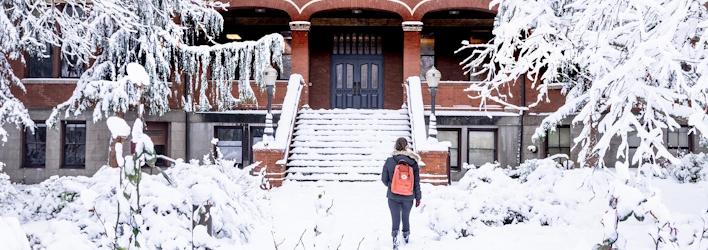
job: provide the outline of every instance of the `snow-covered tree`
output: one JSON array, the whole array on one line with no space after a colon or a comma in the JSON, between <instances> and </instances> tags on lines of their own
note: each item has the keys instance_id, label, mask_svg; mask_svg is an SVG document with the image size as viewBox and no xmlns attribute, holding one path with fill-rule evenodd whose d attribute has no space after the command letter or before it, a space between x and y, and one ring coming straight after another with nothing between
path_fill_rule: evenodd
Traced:
<instances>
[{"instance_id":1,"label":"snow-covered tree","mask_svg":"<svg viewBox=\"0 0 708 250\"><path fill-rule=\"evenodd\" d=\"M708 41L708 2L704 0L495 0L489 5L498 9L492 40L486 44L466 44L459 50L472 50L472 55L462 62L466 70L481 78L467 89L473 97L480 99L482 109L491 101L521 110L527 110L542 102L549 102L549 90L553 85L561 86L565 99L562 106L544 119L535 133L535 139L542 138L549 129L554 129L562 119L574 116L571 123L582 126L582 132L573 142L580 148L579 159L584 166L600 166L613 137L617 136L622 139L617 156L633 163L654 162L662 158L676 163L676 157L670 154L663 141L665 131L678 129L682 121L691 126L693 132L705 138L708 133ZM507 102L512 93L507 92L522 77L527 78L539 97L532 104L525 106ZM642 142L632 159L626 159L629 151L627 137L634 130Z\"/></svg>"},{"instance_id":2,"label":"snow-covered tree","mask_svg":"<svg viewBox=\"0 0 708 250\"><path fill-rule=\"evenodd\" d=\"M45 56L43 52L47 49L47 44L59 45L59 37L55 33L53 27L57 20L55 10L44 1L0 0L0 142L7 142L7 132L3 127L7 124L12 124L18 127L26 127L33 128L34 124L22 102L14 96L10 89L14 88L20 91L25 91L24 85L14 72L11 66L13 61L24 62L23 52L28 55Z\"/></svg>"},{"instance_id":3,"label":"snow-covered tree","mask_svg":"<svg viewBox=\"0 0 708 250\"><path fill-rule=\"evenodd\" d=\"M65 23L58 24L63 41L62 49L64 56L78 57L78 62L90 65L79 79L73 95L65 102L56 107L47 123L52 126L63 112L65 116L77 115L92 108L94 120L128 111L128 105L108 92L114 82L124 76L129 63L136 62L144 66L150 78L151 84L142 97L149 114L158 115L168 112L171 93L170 82L187 84L187 97L183 100L185 110L208 110L214 108L221 110L232 108L241 101L253 100L253 92L248 81L253 73L256 82L263 86L261 79L263 69L272 64L282 69L281 57L284 45L282 36L275 34L266 36L257 41L235 42L217 45L214 39L223 29L223 19L218 10L224 10L227 5L216 1L174 0L169 1L145 0L108 0L96 1L68 0L62 5ZM231 95L232 80L239 80L239 99ZM137 97L135 91L129 88L125 91L129 99ZM198 102L192 100L193 91L198 91ZM213 44L196 46L199 42ZM209 85L213 86L208 94ZM210 100L215 101L215 108Z\"/></svg>"},{"instance_id":4,"label":"snow-covered tree","mask_svg":"<svg viewBox=\"0 0 708 250\"><path fill-rule=\"evenodd\" d=\"M54 126L61 117L75 116L92 108L94 121L115 115L121 116L142 103L149 114L160 115L170 110L169 98L183 98L173 95L171 83L184 85L173 88L186 91L183 101L184 110L230 109L241 102L255 101L254 94L249 82L251 75L262 88L266 84L261 80L264 69L272 65L282 70L283 37L277 34L267 35L257 41L234 42L223 44L216 43L214 39L223 30L223 18L219 12L228 6L218 1L192 0L104 0L98 1L68 0L57 3L40 0L0 0L0 141L7 141L7 132L1 127L6 124L14 124L18 127L34 128L34 124L22 102L13 95L11 88L24 91L24 86L11 67L13 60L24 64L23 54L45 56L50 46L61 47L61 57L86 69L80 76L73 94L69 99L55 107L46 124ZM143 66L149 78L150 85L142 90L135 89L136 84L125 84L129 63L137 63ZM239 81L239 95L237 99L232 93L232 82Z\"/></svg>"}]
</instances>

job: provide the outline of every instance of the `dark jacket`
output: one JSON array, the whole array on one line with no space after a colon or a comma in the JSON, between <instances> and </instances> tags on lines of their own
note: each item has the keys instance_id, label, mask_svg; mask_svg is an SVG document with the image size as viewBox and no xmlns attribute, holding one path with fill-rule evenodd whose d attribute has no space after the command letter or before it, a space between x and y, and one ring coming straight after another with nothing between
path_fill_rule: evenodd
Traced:
<instances>
[{"instance_id":1,"label":"dark jacket","mask_svg":"<svg viewBox=\"0 0 708 250\"><path fill-rule=\"evenodd\" d=\"M421 197L420 183L419 170L419 166L418 162L421 158L413 152L409 151L394 151L391 157L386 160L384 165L381 177L382 182L387 186L387 196L389 199L400 200L406 200L406 201L415 199L420 201ZM409 196L405 196L392 193L390 187L395 168L399 160L403 160L413 167L414 175L414 194Z\"/></svg>"}]
</instances>

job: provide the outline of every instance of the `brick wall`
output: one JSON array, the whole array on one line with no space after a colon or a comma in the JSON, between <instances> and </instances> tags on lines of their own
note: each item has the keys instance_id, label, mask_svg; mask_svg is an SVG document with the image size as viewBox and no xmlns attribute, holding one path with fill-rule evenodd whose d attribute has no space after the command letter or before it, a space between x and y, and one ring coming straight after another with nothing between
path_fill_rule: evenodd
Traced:
<instances>
[{"instance_id":1,"label":"brick wall","mask_svg":"<svg viewBox=\"0 0 708 250\"><path fill-rule=\"evenodd\" d=\"M425 166L421 168L420 175L421 173L421 182L426 183L431 183L435 185L447 185L448 181L448 170L449 166L448 161L448 151L423 151L419 153Z\"/></svg>"},{"instance_id":2,"label":"brick wall","mask_svg":"<svg viewBox=\"0 0 708 250\"><path fill-rule=\"evenodd\" d=\"M12 88L12 93L20 100L24 103L27 108L34 109L50 109L59 104L69 99L76 87L76 79L25 79L24 84L26 89L26 93L15 87ZM267 105L267 92L260 89L252 81L251 86L255 93L256 98L258 102L258 106L251 104L245 104L238 107L251 109L256 108L261 109L265 109ZM276 90L273 99L274 108L278 109L283 102L286 92L287 81L280 80L276 84ZM172 96L170 99L170 107L173 109L178 109L182 107L181 99L182 95L182 85L172 85ZM232 91L233 95L238 98L238 85L234 84ZM210 101L213 105L213 97L209 92Z\"/></svg>"},{"instance_id":3,"label":"brick wall","mask_svg":"<svg viewBox=\"0 0 708 250\"><path fill-rule=\"evenodd\" d=\"M402 62L403 60L403 52L400 47L401 46L400 42L402 38L402 31L401 27L396 27L387 29L387 36L384 37L384 91L384 108L389 109L400 109L403 102L403 86L404 78L403 71L404 71Z\"/></svg>"},{"instance_id":4,"label":"brick wall","mask_svg":"<svg viewBox=\"0 0 708 250\"><path fill-rule=\"evenodd\" d=\"M76 86L73 80L70 80L66 83L58 84L25 84L26 92L22 92L19 88L12 88L12 92L19 100L23 102L26 107L30 109L48 109L52 108L60 103L65 101L70 98Z\"/></svg>"},{"instance_id":5,"label":"brick wall","mask_svg":"<svg viewBox=\"0 0 708 250\"><path fill-rule=\"evenodd\" d=\"M310 61L310 81L312 85L309 89L309 105L313 108L317 109L322 108L330 108L330 90L331 92L330 84L331 58L330 58L332 42L329 33L315 27L313 27L310 36L311 36Z\"/></svg>"},{"instance_id":6,"label":"brick wall","mask_svg":"<svg viewBox=\"0 0 708 250\"><path fill-rule=\"evenodd\" d=\"M267 168L266 169L266 176L269 180L272 187L278 187L282 185L283 178L284 178L286 169L284 165L278 164L276 162L282 159L285 152L281 150L267 149L254 149L253 153L255 161L260 161L260 164L254 168L253 173L256 176L263 167Z\"/></svg>"}]
</instances>

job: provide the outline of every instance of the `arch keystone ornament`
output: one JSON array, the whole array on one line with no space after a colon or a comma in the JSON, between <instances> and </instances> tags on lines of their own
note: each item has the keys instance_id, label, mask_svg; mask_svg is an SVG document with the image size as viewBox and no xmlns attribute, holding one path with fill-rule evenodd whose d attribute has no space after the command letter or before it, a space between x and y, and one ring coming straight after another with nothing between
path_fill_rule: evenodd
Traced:
<instances>
[{"instance_id":1,"label":"arch keystone ornament","mask_svg":"<svg viewBox=\"0 0 708 250\"><path fill-rule=\"evenodd\" d=\"M308 21L291 21L293 22L289 22L290 29L293 31L309 31L310 29L311 23Z\"/></svg>"},{"instance_id":2,"label":"arch keystone ornament","mask_svg":"<svg viewBox=\"0 0 708 250\"><path fill-rule=\"evenodd\" d=\"M418 32L422 31L423 25L423 23L419 21L405 21L403 22L402 23L402 27L404 32Z\"/></svg>"}]
</instances>

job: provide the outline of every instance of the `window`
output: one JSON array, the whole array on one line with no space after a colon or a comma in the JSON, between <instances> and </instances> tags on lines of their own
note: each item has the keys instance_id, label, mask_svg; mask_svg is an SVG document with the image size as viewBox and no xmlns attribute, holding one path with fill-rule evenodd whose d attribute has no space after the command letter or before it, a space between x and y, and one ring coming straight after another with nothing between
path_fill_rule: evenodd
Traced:
<instances>
[{"instance_id":1,"label":"window","mask_svg":"<svg viewBox=\"0 0 708 250\"><path fill-rule=\"evenodd\" d=\"M53 77L53 71L52 64L53 60L52 49L53 48L50 44L46 44L42 55L35 55L33 54L28 57L27 64L27 71L28 69L27 78L49 78Z\"/></svg>"},{"instance_id":2,"label":"window","mask_svg":"<svg viewBox=\"0 0 708 250\"><path fill-rule=\"evenodd\" d=\"M79 78L84 71L84 64L80 64L77 56L67 55L61 56L61 66L60 77L65 78ZM74 6L67 5L62 9L65 15L82 19L84 15L83 11L79 8L75 8ZM66 48L70 53L70 48Z\"/></svg>"},{"instance_id":3,"label":"window","mask_svg":"<svg viewBox=\"0 0 708 250\"><path fill-rule=\"evenodd\" d=\"M64 78L79 78L83 72L84 70L84 65L79 63L77 57L73 56L67 56L69 55L62 57L61 66L61 77Z\"/></svg>"},{"instance_id":4,"label":"window","mask_svg":"<svg viewBox=\"0 0 708 250\"><path fill-rule=\"evenodd\" d=\"M420 78L425 80L425 74L428 70L434 66L435 62L435 39L433 33L428 33L430 34L421 35L420 44L420 53L421 57L420 66L421 71L420 72Z\"/></svg>"},{"instance_id":5,"label":"window","mask_svg":"<svg viewBox=\"0 0 708 250\"><path fill-rule=\"evenodd\" d=\"M292 73L292 46L291 48L292 40L292 35L291 31L284 31L279 33L283 35L285 43L284 50L282 55L283 71L279 72L278 79L281 80L285 80L289 79L289 78Z\"/></svg>"},{"instance_id":6,"label":"window","mask_svg":"<svg viewBox=\"0 0 708 250\"><path fill-rule=\"evenodd\" d=\"M219 140L216 146L222 154L223 159L236 161L234 162L238 164L242 164L243 160L242 153L243 155L243 149L242 145L243 139L243 127L234 127L230 126L228 127L215 127L215 137Z\"/></svg>"},{"instance_id":7,"label":"window","mask_svg":"<svg viewBox=\"0 0 708 250\"><path fill-rule=\"evenodd\" d=\"M144 133L149 136L152 141L154 145L155 153L158 155L167 155L168 149L168 139L169 123L165 122L146 122L146 126L144 130ZM165 167L169 166L168 162L163 159L158 159L154 165L161 167Z\"/></svg>"},{"instance_id":8,"label":"window","mask_svg":"<svg viewBox=\"0 0 708 250\"><path fill-rule=\"evenodd\" d=\"M570 127L557 127L555 131L549 131L547 136L546 143L546 156L551 156L557 154L565 154L570 156L571 141L570 138Z\"/></svg>"},{"instance_id":9,"label":"window","mask_svg":"<svg viewBox=\"0 0 708 250\"><path fill-rule=\"evenodd\" d=\"M690 136L688 135L689 129L688 127L680 127L679 129L675 129L672 131L667 131L665 138L665 140L667 143L667 149L673 154L677 156L685 154L691 152L691 147Z\"/></svg>"},{"instance_id":10,"label":"window","mask_svg":"<svg viewBox=\"0 0 708 250\"><path fill-rule=\"evenodd\" d=\"M255 161L254 159L252 150L250 150L252 146L263 140L264 131L264 127L250 127L250 142L251 142L248 148L250 153L250 155L249 153L250 159L249 164L253 164Z\"/></svg>"},{"instance_id":11,"label":"window","mask_svg":"<svg viewBox=\"0 0 708 250\"><path fill-rule=\"evenodd\" d=\"M628 157L628 161L630 162L631 166L635 167L639 164L632 164L631 162L637 150L641 143L641 139L638 136L636 132L630 132L629 134L628 132L627 142L629 150Z\"/></svg>"},{"instance_id":12,"label":"window","mask_svg":"<svg viewBox=\"0 0 708 250\"><path fill-rule=\"evenodd\" d=\"M78 123L68 122L64 124L62 140L63 140L63 168L85 168L86 135L86 127L85 123Z\"/></svg>"},{"instance_id":13,"label":"window","mask_svg":"<svg viewBox=\"0 0 708 250\"><path fill-rule=\"evenodd\" d=\"M496 131L490 130L469 130L468 133L468 163L473 164L476 166L480 166L485 163L492 162L496 161Z\"/></svg>"},{"instance_id":14,"label":"window","mask_svg":"<svg viewBox=\"0 0 708 250\"><path fill-rule=\"evenodd\" d=\"M460 130L456 129L448 129L450 130L442 129L438 129L438 141L447 141L451 143L450 151L449 153L450 167L453 169L460 170L460 157L459 152L460 134Z\"/></svg>"},{"instance_id":15,"label":"window","mask_svg":"<svg viewBox=\"0 0 708 250\"><path fill-rule=\"evenodd\" d=\"M23 167L28 168L44 168L46 161L46 125L40 122L36 122L36 128L32 131L28 129L25 130L24 141Z\"/></svg>"}]
</instances>

